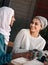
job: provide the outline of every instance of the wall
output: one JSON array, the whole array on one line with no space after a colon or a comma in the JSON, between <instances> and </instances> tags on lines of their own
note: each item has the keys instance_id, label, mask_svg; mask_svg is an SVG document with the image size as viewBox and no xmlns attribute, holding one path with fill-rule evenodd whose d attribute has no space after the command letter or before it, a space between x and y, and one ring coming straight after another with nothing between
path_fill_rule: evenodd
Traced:
<instances>
[{"instance_id":1,"label":"wall","mask_svg":"<svg viewBox=\"0 0 48 65\"><path fill-rule=\"evenodd\" d=\"M14 41L16 35L20 29L24 28L28 28L30 22L33 15L34 10L35 6L36 0L10 0L10 2L9 6L13 8L15 11L15 16L16 20L13 27L12 28L10 39L12 41Z\"/></svg>"},{"instance_id":2,"label":"wall","mask_svg":"<svg viewBox=\"0 0 48 65\"><path fill-rule=\"evenodd\" d=\"M40 0L42 1L38 0L10 0L9 6L13 8L14 8L15 12L15 16L16 20L13 27L12 28L10 39L12 41L14 41L16 35L20 29L24 28L28 28L29 24L31 20L31 18L32 18L37 15L40 15L46 17L48 20L48 0ZM46 29L41 32L41 34L47 41L48 39L48 26Z\"/></svg>"},{"instance_id":3,"label":"wall","mask_svg":"<svg viewBox=\"0 0 48 65\"><path fill-rule=\"evenodd\" d=\"M41 15L46 17L47 19L48 17L48 0L37 0L35 9L34 14L35 15Z\"/></svg>"},{"instance_id":4,"label":"wall","mask_svg":"<svg viewBox=\"0 0 48 65\"><path fill-rule=\"evenodd\" d=\"M48 0L37 0L36 5L34 12L34 16L38 15L46 17L48 20ZM47 28L42 31L41 32L42 37L44 37L46 41L46 44L45 49L48 49L48 25Z\"/></svg>"}]
</instances>

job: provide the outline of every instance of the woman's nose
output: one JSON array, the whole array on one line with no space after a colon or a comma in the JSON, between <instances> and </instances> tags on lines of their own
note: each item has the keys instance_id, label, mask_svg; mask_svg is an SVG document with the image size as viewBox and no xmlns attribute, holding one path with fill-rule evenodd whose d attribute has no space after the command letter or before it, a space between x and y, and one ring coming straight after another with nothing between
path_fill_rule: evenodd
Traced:
<instances>
[{"instance_id":1,"label":"woman's nose","mask_svg":"<svg viewBox=\"0 0 48 65\"><path fill-rule=\"evenodd\" d=\"M14 22L16 20L14 17Z\"/></svg>"}]
</instances>

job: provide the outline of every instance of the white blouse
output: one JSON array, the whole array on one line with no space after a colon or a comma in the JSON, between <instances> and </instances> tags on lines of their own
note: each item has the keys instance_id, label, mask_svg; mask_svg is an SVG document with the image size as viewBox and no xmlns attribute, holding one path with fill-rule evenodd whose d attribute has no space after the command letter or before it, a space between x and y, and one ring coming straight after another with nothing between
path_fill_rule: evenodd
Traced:
<instances>
[{"instance_id":1,"label":"white blouse","mask_svg":"<svg viewBox=\"0 0 48 65\"><path fill-rule=\"evenodd\" d=\"M46 43L47 42L43 39L45 38L40 37L42 36L40 35L36 38L31 36L29 32L29 29L22 29L17 35L14 42L13 51L14 52L16 53L23 52L30 50L36 49L41 50L43 50L44 47Z\"/></svg>"}]
</instances>

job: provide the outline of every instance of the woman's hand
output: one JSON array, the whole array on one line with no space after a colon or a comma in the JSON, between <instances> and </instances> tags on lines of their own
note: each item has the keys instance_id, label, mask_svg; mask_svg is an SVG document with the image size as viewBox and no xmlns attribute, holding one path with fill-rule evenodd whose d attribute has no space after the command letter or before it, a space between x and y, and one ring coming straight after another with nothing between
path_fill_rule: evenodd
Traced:
<instances>
[{"instance_id":1,"label":"woman's hand","mask_svg":"<svg viewBox=\"0 0 48 65\"><path fill-rule=\"evenodd\" d=\"M9 41L8 46L13 47L13 42Z\"/></svg>"}]
</instances>

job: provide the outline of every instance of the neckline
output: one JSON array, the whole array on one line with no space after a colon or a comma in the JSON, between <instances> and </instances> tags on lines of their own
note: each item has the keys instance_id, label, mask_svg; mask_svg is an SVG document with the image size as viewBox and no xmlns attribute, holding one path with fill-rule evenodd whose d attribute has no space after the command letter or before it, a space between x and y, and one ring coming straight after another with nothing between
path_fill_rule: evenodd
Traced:
<instances>
[{"instance_id":1,"label":"neckline","mask_svg":"<svg viewBox=\"0 0 48 65\"><path fill-rule=\"evenodd\" d=\"M40 33L38 37L34 37L30 35L30 29L28 29L28 33L31 38L38 39L40 37Z\"/></svg>"}]
</instances>

